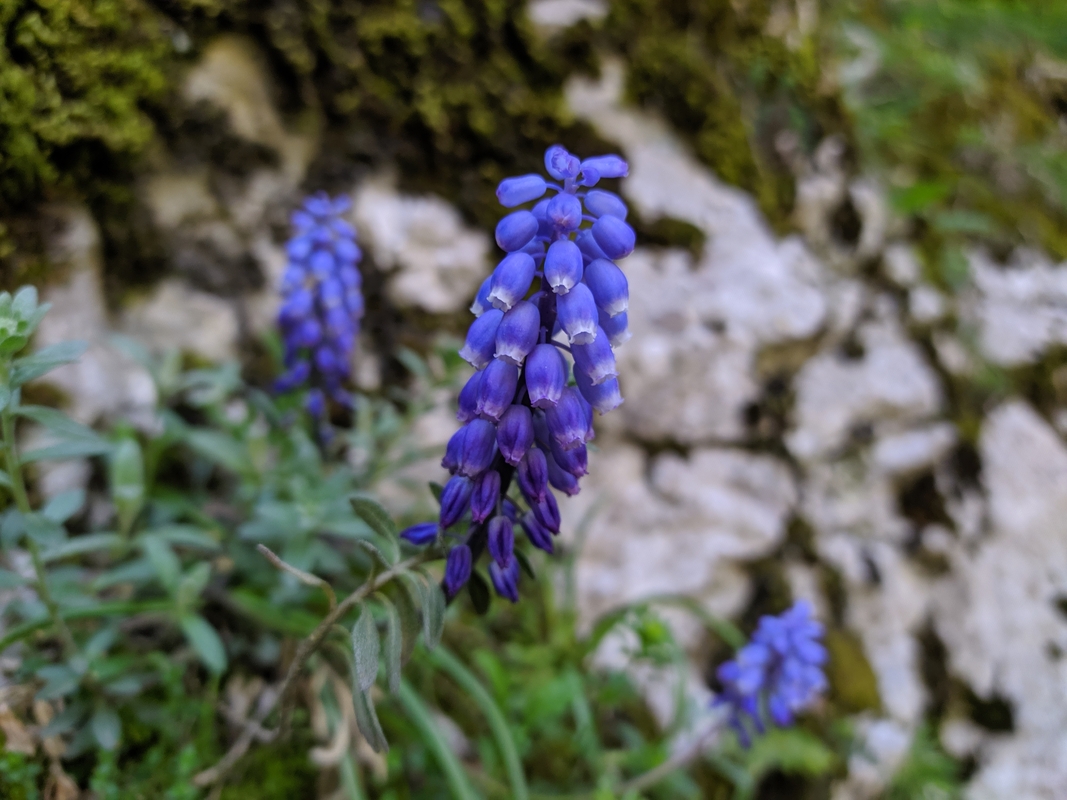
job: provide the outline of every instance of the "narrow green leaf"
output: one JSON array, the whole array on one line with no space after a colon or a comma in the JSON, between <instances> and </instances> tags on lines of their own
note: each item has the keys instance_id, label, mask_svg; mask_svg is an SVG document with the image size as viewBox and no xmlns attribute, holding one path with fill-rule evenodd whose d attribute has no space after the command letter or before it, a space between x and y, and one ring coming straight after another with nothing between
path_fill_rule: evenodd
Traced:
<instances>
[{"instance_id":1,"label":"narrow green leaf","mask_svg":"<svg viewBox=\"0 0 1067 800\"><path fill-rule=\"evenodd\" d=\"M501 710L484 686L485 681L478 678L457 658L442 646L430 654L431 663L448 674L473 700L488 722L506 768L511 786L511 797L515 800L526 800L529 795L521 760L509 726Z\"/></svg>"},{"instance_id":2,"label":"narrow green leaf","mask_svg":"<svg viewBox=\"0 0 1067 800\"><path fill-rule=\"evenodd\" d=\"M188 428L184 433L184 438L189 447L200 455L233 472L240 473L247 471L249 465L247 453L241 443L225 433L207 428Z\"/></svg>"},{"instance_id":3,"label":"narrow green leaf","mask_svg":"<svg viewBox=\"0 0 1067 800\"><path fill-rule=\"evenodd\" d=\"M175 546L192 548L213 551L219 548L219 542L203 529L193 525L175 524L156 527L145 531L138 535L137 540L140 541L147 538L156 538Z\"/></svg>"},{"instance_id":4,"label":"narrow green leaf","mask_svg":"<svg viewBox=\"0 0 1067 800\"><path fill-rule=\"evenodd\" d=\"M41 512L44 517L58 524L64 524L84 506L87 495L83 489L74 489L67 491L61 492L48 500Z\"/></svg>"},{"instance_id":5,"label":"narrow green leaf","mask_svg":"<svg viewBox=\"0 0 1067 800\"><path fill-rule=\"evenodd\" d=\"M411 721L419 730L442 770L448 783L453 798L457 800L478 800L479 796L470 785L458 759L442 736L431 714L416 691L407 682L402 680L398 696L402 706Z\"/></svg>"},{"instance_id":6,"label":"narrow green leaf","mask_svg":"<svg viewBox=\"0 0 1067 800\"><path fill-rule=\"evenodd\" d=\"M117 511L119 522L119 528L123 533L128 533L143 506L145 493L143 455L138 441L129 435L119 441L110 453L109 464L111 497Z\"/></svg>"},{"instance_id":7,"label":"narrow green leaf","mask_svg":"<svg viewBox=\"0 0 1067 800\"><path fill-rule=\"evenodd\" d=\"M389 691L394 694L398 691L401 671L403 633L400 613L396 605L386 597L379 596L386 613L386 632L384 653L386 673Z\"/></svg>"},{"instance_id":8,"label":"narrow green leaf","mask_svg":"<svg viewBox=\"0 0 1067 800\"><path fill-rule=\"evenodd\" d=\"M23 586L28 584L29 580L16 573L6 569L0 569L0 590L6 590Z\"/></svg>"},{"instance_id":9,"label":"narrow green leaf","mask_svg":"<svg viewBox=\"0 0 1067 800\"><path fill-rule=\"evenodd\" d=\"M177 590L181 572L180 562L168 544L157 539L144 539L142 543L142 549L154 568L161 582L170 594L174 594Z\"/></svg>"},{"instance_id":10,"label":"narrow green leaf","mask_svg":"<svg viewBox=\"0 0 1067 800\"><path fill-rule=\"evenodd\" d=\"M94 714L90 723L94 738L102 749L109 751L114 750L117 746L121 737L121 722L119 716L112 708L98 708Z\"/></svg>"},{"instance_id":11,"label":"narrow green leaf","mask_svg":"<svg viewBox=\"0 0 1067 800\"><path fill-rule=\"evenodd\" d=\"M527 556L519 549L517 548L512 551L518 561L521 568L532 580L536 580L536 574Z\"/></svg>"},{"instance_id":12,"label":"narrow green leaf","mask_svg":"<svg viewBox=\"0 0 1067 800\"><path fill-rule=\"evenodd\" d=\"M437 482L429 482L429 487L436 501L440 503L441 498L444 489L443 485Z\"/></svg>"},{"instance_id":13,"label":"narrow green leaf","mask_svg":"<svg viewBox=\"0 0 1067 800\"><path fill-rule=\"evenodd\" d=\"M121 546L123 539L115 533L99 533L97 534L88 534L75 537L42 552L42 561L47 564L63 559L103 550L111 550Z\"/></svg>"},{"instance_id":14,"label":"narrow green leaf","mask_svg":"<svg viewBox=\"0 0 1067 800\"><path fill-rule=\"evenodd\" d=\"M227 664L227 659L223 642L216 631L203 617L193 614L184 614L179 619L180 625L187 639L199 657L202 663L214 674L220 674L225 671Z\"/></svg>"},{"instance_id":15,"label":"narrow green leaf","mask_svg":"<svg viewBox=\"0 0 1067 800\"><path fill-rule=\"evenodd\" d=\"M10 381L12 387L16 388L47 373L59 366L76 361L88 349L88 343L80 341L69 341L60 343L42 349L30 355L14 360Z\"/></svg>"},{"instance_id":16,"label":"narrow green leaf","mask_svg":"<svg viewBox=\"0 0 1067 800\"><path fill-rule=\"evenodd\" d=\"M20 463L26 464L49 460L62 461L108 454L111 446L106 440L100 439L98 440L73 440L35 449L20 456Z\"/></svg>"},{"instance_id":17,"label":"narrow green leaf","mask_svg":"<svg viewBox=\"0 0 1067 800\"><path fill-rule=\"evenodd\" d=\"M444 593L439 584L433 580L429 580L425 589L422 613L424 642L427 648L432 650L438 646L443 630L446 605Z\"/></svg>"},{"instance_id":18,"label":"narrow green leaf","mask_svg":"<svg viewBox=\"0 0 1067 800\"><path fill-rule=\"evenodd\" d=\"M364 602L360 615L352 629L352 642L355 674L360 692L367 692L373 685L377 676L380 645L378 633L369 604Z\"/></svg>"},{"instance_id":19,"label":"narrow green leaf","mask_svg":"<svg viewBox=\"0 0 1067 800\"><path fill-rule=\"evenodd\" d=\"M390 543L394 561L399 558L400 553L397 527L389 514L383 506L374 499L360 495L354 495L349 498L354 512L359 517L376 533Z\"/></svg>"},{"instance_id":20,"label":"narrow green leaf","mask_svg":"<svg viewBox=\"0 0 1067 800\"><path fill-rule=\"evenodd\" d=\"M11 311L15 317L21 320L26 319L33 314L37 307L38 303L38 296L37 289L31 285L26 285L18 289L12 298Z\"/></svg>"},{"instance_id":21,"label":"narrow green leaf","mask_svg":"<svg viewBox=\"0 0 1067 800\"><path fill-rule=\"evenodd\" d=\"M480 615L484 615L488 610L490 602L490 594L488 585L485 580L478 571L472 571L468 585L468 592L475 610Z\"/></svg>"},{"instance_id":22,"label":"narrow green leaf","mask_svg":"<svg viewBox=\"0 0 1067 800\"><path fill-rule=\"evenodd\" d=\"M176 600L179 610L191 609L197 602L210 580L211 574L211 565L207 562L200 562L187 571L181 578L176 591Z\"/></svg>"},{"instance_id":23,"label":"narrow green leaf","mask_svg":"<svg viewBox=\"0 0 1067 800\"><path fill-rule=\"evenodd\" d=\"M13 482L9 474L4 470L0 470L0 487L7 489L13 488ZM1 407L0 411L2 411Z\"/></svg>"},{"instance_id":24,"label":"narrow green leaf","mask_svg":"<svg viewBox=\"0 0 1067 800\"><path fill-rule=\"evenodd\" d=\"M61 411L49 407L32 405L21 405L14 411L17 415L28 419L40 425L63 439L74 439L98 441L104 440L91 428L75 421Z\"/></svg>"},{"instance_id":25,"label":"narrow green leaf","mask_svg":"<svg viewBox=\"0 0 1067 800\"><path fill-rule=\"evenodd\" d=\"M358 727L370 746L376 753L388 753L388 743L381 728L374 706L369 697L369 693L358 691L353 691L353 701Z\"/></svg>"}]
</instances>

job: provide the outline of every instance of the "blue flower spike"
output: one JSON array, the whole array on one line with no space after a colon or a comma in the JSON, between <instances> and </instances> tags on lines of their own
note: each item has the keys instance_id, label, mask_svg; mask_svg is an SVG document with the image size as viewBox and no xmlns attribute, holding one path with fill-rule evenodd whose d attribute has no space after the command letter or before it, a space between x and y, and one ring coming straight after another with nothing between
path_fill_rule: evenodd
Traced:
<instances>
[{"instance_id":1,"label":"blue flower spike","mask_svg":"<svg viewBox=\"0 0 1067 800\"><path fill-rule=\"evenodd\" d=\"M615 261L633 252L636 239L623 198L598 184L628 175L628 163L618 155L603 155L581 160L557 144L545 151L544 166L549 178L533 173L504 179L497 188L499 204L510 210L497 224L494 239L505 255L481 285L470 309L475 317L459 355L477 370L460 393L457 417L463 425L448 444L442 464L454 475L442 493L440 520L432 529L415 527L405 539L413 544L438 541L438 530L468 525L465 537L450 550L443 586L450 598L467 582L477 561L487 552L490 579L498 595L514 602L518 600L518 559L514 557L514 525L520 525L531 545L552 554L562 520L554 490L569 496L579 493L579 479L589 471L586 443L593 439L592 410L606 413L623 403L613 350L629 339L628 282ZM522 502L507 498L512 483L517 483ZM304 298L293 298L291 314L297 315ZM307 330L309 340L318 332ZM527 511L515 506L524 501Z\"/></svg>"}]
</instances>

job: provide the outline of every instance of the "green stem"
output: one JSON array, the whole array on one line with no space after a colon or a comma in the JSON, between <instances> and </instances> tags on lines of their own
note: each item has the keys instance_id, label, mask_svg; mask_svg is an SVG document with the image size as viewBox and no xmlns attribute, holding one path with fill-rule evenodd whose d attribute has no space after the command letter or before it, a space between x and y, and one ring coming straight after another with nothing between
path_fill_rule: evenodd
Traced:
<instances>
[{"instance_id":1,"label":"green stem","mask_svg":"<svg viewBox=\"0 0 1067 800\"><path fill-rule=\"evenodd\" d=\"M401 679L399 687L398 698L412 723L420 730L427 745L434 755L445 776L454 800L475 800L479 797L473 790L467 780L466 775L459 761L442 737L429 711L418 694L405 680Z\"/></svg>"},{"instance_id":2,"label":"green stem","mask_svg":"<svg viewBox=\"0 0 1067 800\"><path fill-rule=\"evenodd\" d=\"M25 536L27 547L31 555L35 573L35 587L63 644L64 653L68 658L77 652L77 645L59 610L58 606L47 585L44 563L37 542L29 536ZM9 408L5 408L0 415L4 445L6 466L12 482L12 491L17 508L24 516L33 513L27 494L15 438L14 420Z\"/></svg>"}]
</instances>

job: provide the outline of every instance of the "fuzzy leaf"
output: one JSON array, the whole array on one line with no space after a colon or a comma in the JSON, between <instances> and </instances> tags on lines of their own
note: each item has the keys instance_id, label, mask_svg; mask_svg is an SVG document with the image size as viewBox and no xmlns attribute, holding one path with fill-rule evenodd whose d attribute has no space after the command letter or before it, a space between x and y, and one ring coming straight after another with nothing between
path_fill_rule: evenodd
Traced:
<instances>
[{"instance_id":1,"label":"fuzzy leaf","mask_svg":"<svg viewBox=\"0 0 1067 800\"><path fill-rule=\"evenodd\" d=\"M353 701L358 725L361 732L373 750L378 753L387 753L389 748L387 741L382 730L375 710L368 693L361 691L353 691Z\"/></svg>"},{"instance_id":2,"label":"fuzzy leaf","mask_svg":"<svg viewBox=\"0 0 1067 800\"><path fill-rule=\"evenodd\" d=\"M17 359L13 362L13 366L10 382L12 387L16 388L49 372L57 367L77 360L86 351L88 343L80 341L69 341L59 343L42 349L26 357Z\"/></svg>"},{"instance_id":3,"label":"fuzzy leaf","mask_svg":"<svg viewBox=\"0 0 1067 800\"><path fill-rule=\"evenodd\" d=\"M444 594L439 584L431 580L425 588L422 609L422 616L424 643L428 649L433 650L440 641L443 630L445 609L446 607Z\"/></svg>"},{"instance_id":4,"label":"fuzzy leaf","mask_svg":"<svg viewBox=\"0 0 1067 800\"><path fill-rule=\"evenodd\" d=\"M397 528L390 515L380 503L368 497L359 495L354 495L349 498L354 512L360 518L376 533L390 543L393 551L394 560L399 557L399 542Z\"/></svg>"},{"instance_id":5,"label":"fuzzy leaf","mask_svg":"<svg viewBox=\"0 0 1067 800\"><path fill-rule=\"evenodd\" d=\"M384 596L380 598L386 613L386 622L387 622L384 652L386 673L389 691L394 694L398 691L402 664L403 633L401 615L396 604Z\"/></svg>"},{"instance_id":6,"label":"fuzzy leaf","mask_svg":"<svg viewBox=\"0 0 1067 800\"><path fill-rule=\"evenodd\" d=\"M120 740L122 727L119 715L111 708L98 708L94 714L90 723L93 735L99 745L103 750L110 751L116 748Z\"/></svg>"},{"instance_id":7,"label":"fuzzy leaf","mask_svg":"<svg viewBox=\"0 0 1067 800\"><path fill-rule=\"evenodd\" d=\"M377 676L380 645L378 633L369 604L365 603L362 607L361 613L352 630L352 642L354 661L354 670L359 692L367 692L373 685Z\"/></svg>"},{"instance_id":8,"label":"fuzzy leaf","mask_svg":"<svg viewBox=\"0 0 1067 800\"><path fill-rule=\"evenodd\" d=\"M180 617L179 622L186 637L204 665L214 674L220 674L225 671L227 664L227 659L223 643L215 629L201 616L193 614L185 614Z\"/></svg>"},{"instance_id":9,"label":"fuzzy leaf","mask_svg":"<svg viewBox=\"0 0 1067 800\"><path fill-rule=\"evenodd\" d=\"M62 524L66 522L80 510L85 505L86 493L81 489L74 489L59 493L48 500L41 512L43 516L49 520L58 524Z\"/></svg>"}]
</instances>

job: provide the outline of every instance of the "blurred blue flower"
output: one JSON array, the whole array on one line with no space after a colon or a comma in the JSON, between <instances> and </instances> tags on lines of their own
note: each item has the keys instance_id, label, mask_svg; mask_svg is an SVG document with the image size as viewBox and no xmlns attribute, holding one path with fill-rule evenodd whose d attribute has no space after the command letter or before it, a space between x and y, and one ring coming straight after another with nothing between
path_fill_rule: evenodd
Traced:
<instances>
[{"instance_id":1,"label":"blurred blue flower","mask_svg":"<svg viewBox=\"0 0 1067 800\"><path fill-rule=\"evenodd\" d=\"M347 197L330 198L325 192L320 192L305 199L303 206L291 215L293 234L286 247L288 262L280 287L282 298L277 320L283 342L285 371L275 382L276 391L285 392L305 386L310 387L306 402L307 411L320 422L320 431L328 433L326 397L344 406L351 406L351 398L344 386L350 376L350 365L365 305L361 292L362 280L358 267L362 254L356 242L356 230L342 216L352 207Z\"/></svg>"},{"instance_id":2,"label":"blurred blue flower","mask_svg":"<svg viewBox=\"0 0 1067 800\"><path fill-rule=\"evenodd\" d=\"M728 719L743 746L749 746L753 734L763 734L768 720L778 726L792 725L796 714L811 706L828 686L822 667L827 661L827 652L820 641L823 635L823 626L813 619L810 605L805 601L798 601L793 607L779 616L763 616L750 642L739 650L735 659L725 662L718 669L717 674L723 689L715 701L715 705L728 707Z\"/></svg>"}]
</instances>

